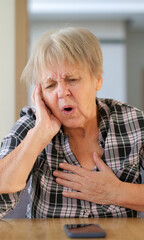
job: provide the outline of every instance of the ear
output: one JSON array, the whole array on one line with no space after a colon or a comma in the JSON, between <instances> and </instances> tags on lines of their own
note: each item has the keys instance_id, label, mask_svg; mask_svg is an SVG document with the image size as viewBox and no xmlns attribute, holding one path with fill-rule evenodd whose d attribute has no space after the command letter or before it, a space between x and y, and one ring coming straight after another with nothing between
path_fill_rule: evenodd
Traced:
<instances>
[{"instance_id":1,"label":"ear","mask_svg":"<svg viewBox=\"0 0 144 240\"><path fill-rule=\"evenodd\" d=\"M95 87L96 91L99 91L102 87L103 82L103 78L102 75L98 75L100 76L96 76L95 79Z\"/></svg>"}]
</instances>

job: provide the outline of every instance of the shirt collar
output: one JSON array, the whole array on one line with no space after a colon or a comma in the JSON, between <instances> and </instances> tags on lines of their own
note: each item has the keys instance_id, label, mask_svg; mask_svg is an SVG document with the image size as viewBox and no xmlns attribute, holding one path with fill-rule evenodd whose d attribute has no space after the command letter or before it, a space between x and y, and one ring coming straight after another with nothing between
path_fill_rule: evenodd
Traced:
<instances>
[{"instance_id":1,"label":"shirt collar","mask_svg":"<svg viewBox=\"0 0 144 240\"><path fill-rule=\"evenodd\" d=\"M101 99L97 98L96 100L97 108L98 106L99 122L99 141L104 144L106 139L109 127L110 117L110 109L106 102L106 99Z\"/></svg>"}]
</instances>

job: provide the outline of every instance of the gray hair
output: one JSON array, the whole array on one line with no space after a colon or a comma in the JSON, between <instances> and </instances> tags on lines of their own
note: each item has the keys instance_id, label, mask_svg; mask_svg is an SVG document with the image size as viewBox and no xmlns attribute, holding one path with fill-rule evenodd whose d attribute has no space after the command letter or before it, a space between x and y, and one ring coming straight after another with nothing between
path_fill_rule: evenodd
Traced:
<instances>
[{"instance_id":1,"label":"gray hair","mask_svg":"<svg viewBox=\"0 0 144 240\"><path fill-rule=\"evenodd\" d=\"M95 35L85 28L80 28L70 27L68 28L62 29L51 32L47 32L41 36L36 45L31 55L27 64L24 69L22 74L21 79L27 82L36 82L40 81L42 74L43 70L49 67L59 65L65 62L71 65L78 64L85 64L88 68L91 74L98 76L102 74L103 70L103 59L101 50L99 42Z\"/></svg>"}]
</instances>

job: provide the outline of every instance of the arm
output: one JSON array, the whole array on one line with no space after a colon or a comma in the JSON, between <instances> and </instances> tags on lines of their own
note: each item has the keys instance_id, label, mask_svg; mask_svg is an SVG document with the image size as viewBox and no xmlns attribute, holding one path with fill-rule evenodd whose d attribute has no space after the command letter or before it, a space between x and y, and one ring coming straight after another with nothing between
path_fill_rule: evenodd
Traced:
<instances>
[{"instance_id":1,"label":"arm","mask_svg":"<svg viewBox=\"0 0 144 240\"><path fill-rule=\"evenodd\" d=\"M117 205L125 207L139 211L140 211L144 212L144 184L137 184L122 182L119 191L119 198L117 200Z\"/></svg>"},{"instance_id":2,"label":"arm","mask_svg":"<svg viewBox=\"0 0 144 240\"><path fill-rule=\"evenodd\" d=\"M46 146L56 134L60 128L60 123L48 109L45 105L41 98L41 89L40 85L35 88L33 96L34 101L36 109L36 122L35 127L28 132L27 135L23 141L9 154L0 161L0 193L13 193L21 190L25 187L28 176L35 162L37 157Z\"/></svg>"},{"instance_id":3,"label":"arm","mask_svg":"<svg viewBox=\"0 0 144 240\"><path fill-rule=\"evenodd\" d=\"M0 183L1 181L0 188L0 192L3 193L13 193L21 190L24 189L26 182L28 176L32 168L37 157L43 149L45 146L41 144L39 144L40 139L40 135L36 129L31 129L27 134L27 135L23 141L9 154L0 161Z\"/></svg>"},{"instance_id":4,"label":"arm","mask_svg":"<svg viewBox=\"0 0 144 240\"><path fill-rule=\"evenodd\" d=\"M60 164L60 167L65 170L72 172L73 173L68 173L57 171L55 171L53 175L57 177L56 181L60 184L76 191L70 192L64 191L63 194L66 197L81 199L93 202L97 204L109 205L111 204L133 209L139 211L144 211L144 184L138 185L140 184L135 184L123 182L118 179L112 171L98 156L99 155L94 154L94 161L100 172L92 172L80 167L64 163Z\"/></svg>"}]
</instances>

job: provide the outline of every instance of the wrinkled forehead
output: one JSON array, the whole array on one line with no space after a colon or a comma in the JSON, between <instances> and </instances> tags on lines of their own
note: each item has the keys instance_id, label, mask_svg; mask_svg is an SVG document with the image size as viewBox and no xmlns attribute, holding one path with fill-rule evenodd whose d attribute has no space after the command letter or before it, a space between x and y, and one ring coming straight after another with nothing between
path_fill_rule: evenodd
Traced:
<instances>
[{"instance_id":1,"label":"wrinkled forehead","mask_svg":"<svg viewBox=\"0 0 144 240\"><path fill-rule=\"evenodd\" d=\"M82 69L83 69L81 65L79 64L75 65L77 64L71 65L66 63L62 63L64 64L53 66L51 66L44 69L43 70L41 74L41 82L51 80L65 79L71 77L79 77L82 73Z\"/></svg>"}]
</instances>

